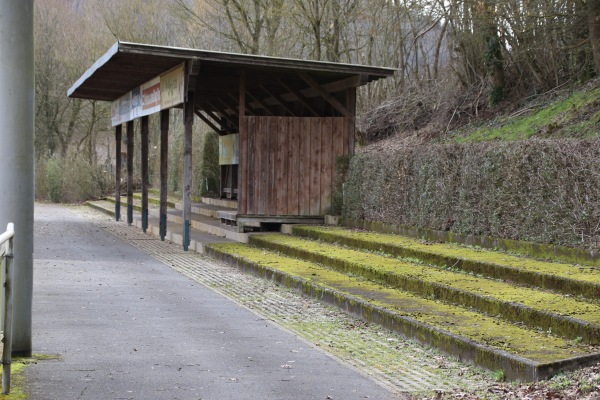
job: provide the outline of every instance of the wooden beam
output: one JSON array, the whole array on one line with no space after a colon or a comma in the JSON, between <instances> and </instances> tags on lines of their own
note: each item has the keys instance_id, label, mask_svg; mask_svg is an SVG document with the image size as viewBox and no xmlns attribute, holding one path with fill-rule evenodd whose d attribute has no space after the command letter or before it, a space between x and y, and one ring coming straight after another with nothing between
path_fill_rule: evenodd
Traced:
<instances>
[{"instance_id":1,"label":"wooden beam","mask_svg":"<svg viewBox=\"0 0 600 400\"><path fill-rule=\"evenodd\" d=\"M134 121L128 121L126 125L127 143L127 219L128 225L132 225L133 221L133 175L134 143Z\"/></svg>"},{"instance_id":2,"label":"wooden beam","mask_svg":"<svg viewBox=\"0 0 600 400\"><path fill-rule=\"evenodd\" d=\"M221 96L217 98L212 98L206 101L206 104L211 107L215 110L231 119L232 118L236 119L235 125L237 126L238 123L237 118L237 113L236 109L226 102L225 102Z\"/></svg>"},{"instance_id":3,"label":"wooden beam","mask_svg":"<svg viewBox=\"0 0 600 400\"><path fill-rule=\"evenodd\" d=\"M245 114L250 115L257 115L255 108L250 104L246 101ZM239 100L233 94L229 93L228 92L228 97L232 99L235 103L234 107L232 107L235 111L236 109L239 116L239 104L238 106ZM224 100L220 99L220 100L224 102Z\"/></svg>"},{"instance_id":4,"label":"wooden beam","mask_svg":"<svg viewBox=\"0 0 600 400\"><path fill-rule=\"evenodd\" d=\"M326 90L329 93L335 93L343 91L350 88L361 86L364 84L364 77L359 75L332 82L321 84L322 88ZM294 89L287 85L289 90L288 93L281 94L282 98L287 101L296 101L297 97L297 93L299 93L303 96L308 99L320 96L320 93L312 87L307 87L300 89ZM284 82L284 79L278 79L279 83Z\"/></svg>"},{"instance_id":5,"label":"wooden beam","mask_svg":"<svg viewBox=\"0 0 600 400\"><path fill-rule=\"evenodd\" d=\"M120 214L120 210L121 202L120 204L121 190L121 179L122 161L121 157L122 133L122 125L120 124L115 127L116 154L115 161L115 217L116 221L119 221L121 217Z\"/></svg>"},{"instance_id":6,"label":"wooden beam","mask_svg":"<svg viewBox=\"0 0 600 400\"><path fill-rule=\"evenodd\" d=\"M233 107L222 98L220 97L215 100L221 105L223 110L227 113L234 116L236 118L238 113L237 108L237 99L236 102L236 106ZM231 93L227 94L232 97Z\"/></svg>"},{"instance_id":7,"label":"wooden beam","mask_svg":"<svg viewBox=\"0 0 600 400\"><path fill-rule=\"evenodd\" d=\"M192 137L194 110L194 96L193 92L188 92L187 100L184 104L184 140L183 163L183 177L182 194L183 208L182 212L183 226L183 247L184 251L188 251L190 240L191 214L191 201L192 179Z\"/></svg>"},{"instance_id":8,"label":"wooden beam","mask_svg":"<svg viewBox=\"0 0 600 400\"><path fill-rule=\"evenodd\" d=\"M239 117L241 118L245 116L246 112L246 105L247 101L246 98L247 94L246 87L246 73L244 69L243 68L240 72L239 93L239 99L238 103L239 109Z\"/></svg>"},{"instance_id":9,"label":"wooden beam","mask_svg":"<svg viewBox=\"0 0 600 400\"><path fill-rule=\"evenodd\" d=\"M257 97L255 96L251 93L247 93L247 97L249 97L262 108L265 109L265 110L269 117L274 115L267 104Z\"/></svg>"},{"instance_id":10,"label":"wooden beam","mask_svg":"<svg viewBox=\"0 0 600 400\"><path fill-rule=\"evenodd\" d=\"M145 234L148 227L148 189L149 173L148 168L149 142L149 117L144 115L141 119L141 175L142 183L141 181L142 197L142 229Z\"/></svg>"},{"instance_id":11,"label":"wooden beam","mask_svg":"<svg viewBox=\"0 0 600 400\"><path fill-rule=\"evenodd\" d=\"M167 208L168 186L168 143L169 121L169 110L167 109L160 112L160 198L159 221L159 234L162 241L166 240L165 239L167 227Z\"/></svg>"},{"instance_id":12,"label":"wooden beam","mask_svg":"<svg viewBox=\"0 0 600 400\"><path fill-rule=\"evenodd\" d=\"M360 86L362 85L362 78L360 75L356 75L349 78L342 79L337 81L331 82L321 85L324 90L328 93L333 93L340 92L349 88ZM313 97L315 96L320 92L314 93L309 89L306 90L308 91L303 93L308 97Z\"/></svg>"},{"instance_id":13,"label":"wooden beam","mask_svg":"<svg viewBox=\"0 0 600 400\"><path fill-rule=\"evenodd\" d=\"M209 117L217 124L222 125L222 121L220 117L216 113L209 109L205 108L204 111L205 115ZM222 132L225 129L221 129Z\"/></svg>"},{"instance_id":14,"label":"wooden beam","mask_svg":"<svg viewBox=\"0 0 600 400\"><path fill-rule=\"evenodd\" d=\"M283 80L279 79L278 78L278 83L283 87L298 101L305 107L314 115L312 116L319 116L319 112L313 108L313 107L305 96L299 91L286 84Z\"/></svg>"},{"instance_id":15,"label":"wooden beam","mask_svg":"<svg viewBox=\"0 0 600 400\"><path fill-rule=\"evenodd\" d=\"M266 93L273 98L275 102L285 109L291 116L295 116L295 114L293 110L287 106L286 102L279 95L274 92L273 92L263 85L260 85L261 89Z\"/></svg>"},{"instance_id":16,"label":"wooden beam","mask_svg":"<svg viewBox=\"0 0 600 400\"><path fill-rule=\"evenodd\" d=\"M220 128L215 125L210 119L203 115L201 111L199 110L195 110L195 114L212 129L218 134L221 135L223 132Z\"/></svg>"},{"instance_id":17,"label":"wooden beam","mask_svg":"<svg viewBox=\"0 0 600 400\"><path fill-rule=\"evenodd\" d=\"M212 109L218 113L229 122L232 126L237 128L239 124L239 121L236 121L228 116L225 110L219 107L213 103L209 101L207 101L208 106L212 107Z\"/></svg>"},{"instance_id":18,"label":"wooden beam","mask_svg":"<svg viewBox=\"0 0 600 400\"><path fill-rule=\"evenodd\" d=\"M353 156L355 151L356 133L356 125L355 118L350 118L348 121L349 140L348 147L348 154ZM355 114L356 112L356 88L348 88L347 91L348 105L351 111Z\"/></svg>"},{"instance_id":19,"label":"wooden beam","mask_svg":"<svg viewBox=\"0 0 600 400\"><path fill-rule=\"evenodd\" d=\"M302 79L321 95L328 103L343 115L352 119L354 116L346 107L333 96L322 86L305 72L300 72L299 75Z\"/></svg>"}]
</instances>

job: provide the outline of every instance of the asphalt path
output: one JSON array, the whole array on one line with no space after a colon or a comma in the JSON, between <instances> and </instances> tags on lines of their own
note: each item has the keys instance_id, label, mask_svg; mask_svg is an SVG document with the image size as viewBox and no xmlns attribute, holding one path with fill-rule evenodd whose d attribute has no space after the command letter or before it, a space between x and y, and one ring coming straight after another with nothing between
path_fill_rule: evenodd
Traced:
<instances>
[{"instance_id":1,"label":"asphalt path","mask_svg":"<svg viewBox=\"0 0 600 400\"><path fill-rule=\"evenodd\" d=\"M225 297L185 277L137 248L121 241L67 208L55 205L36 204L35 213L33 328L33 352L37 354L58 355L56 360L45 360L28 366L25 373L27 390L31 399L192 399L196 400L245 399L395 399L393 394L350 367Z\"/></svg>"}]
</instances>

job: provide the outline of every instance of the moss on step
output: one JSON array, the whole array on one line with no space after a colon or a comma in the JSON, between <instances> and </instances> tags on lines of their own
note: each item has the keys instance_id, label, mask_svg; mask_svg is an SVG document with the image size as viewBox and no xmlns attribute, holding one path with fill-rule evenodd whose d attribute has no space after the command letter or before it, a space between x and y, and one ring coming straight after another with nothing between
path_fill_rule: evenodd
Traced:
<instances>
[{"instance_id":1,"label":"moss on step","mask_svg":"<svg viewBox=\"0 0 600 400\"><path fill-rule=\"evenodd\" d=\"M342 272L357 275L425 297L473 308L491 315L497 315L509 321L524 323L533 328L554 332L571 339L581 337L585 342L595 344L600 343L600 305L578 300L564 296L455 272L404 262L394 258L280 234L253 235L249 241L255 245L281 252L288 255L323 264Z\"/></svg>"},{"instance_id":2,"label":"moss on step","mask_svg":"<svg viewBox=\"0 0 600 400\"><path fill-rule=\"evenodd\" d=\"M158 192L155 196L151 196L149 192L148 202L150 206L150 204L156 205L160 205L160 193ZM174 208L175 208L175 204L182 200L172 197L168 196L170 197L167 197L167 207ZM133 198L141 201L142 197L141 193L133 193Z\"/></svg>"},{"instance_id":3,"label":"moss on step","mask_svg":"<svg viewBox=\"0 0 600 400\"><path fill-rule=\"evenodd\" d=\"M551 363L574 357L595 356L588 348L577 343L518 326L459 307L419 297L403 291L386 287L325 268L313 263L277 254L273 252L237 243L210 244L206 246L212 254L266 277L276 280L290 287L298 288L306 294L332 302L373 322L378 322L407 336L435 346L484 367L492 369L509 369L516 374L519 369L526 369L537 363ZM532 361L520 360L519 356Z\"/></svg>"},{"instance_id":4,"label":"moss on step","mask_svg":"<svg viewBox=\"0 0 600 400\"><path fill-rule=\"evenodd\" d=\"M294 234L333 243L339 243L353 247L383 252L401 257L418 258L429 264L446 266L530 286L550 289L573 295L596 299L600 296L600 269L594 267L557 263L550 263L483 249L477 249L450 243L432 243L397 235L365 231L360 231L337 227L295 226L293 230Z\"/></svg>"}]
</instances>

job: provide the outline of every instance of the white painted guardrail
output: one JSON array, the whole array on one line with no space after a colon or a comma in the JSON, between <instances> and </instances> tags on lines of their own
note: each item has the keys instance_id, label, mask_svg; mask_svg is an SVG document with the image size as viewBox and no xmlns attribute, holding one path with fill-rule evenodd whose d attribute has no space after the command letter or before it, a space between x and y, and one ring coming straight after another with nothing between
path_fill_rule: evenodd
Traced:
<instances>
[{"instance_id":1,"label":"white painted guardrail","mask_svg":"<svg viewBox=\"0 0 600 400\"><path fill-rule=\"evenodd\" d=\"M2 319L3 323L2 330L3 335L2 339L3 345L1 364L2 364L2 394L10 394L10 380L12 357L12 310L13 306L12 291L12 273L13 251L14 227L13 223L9 223L6 232L0 234L0 264L2 268L4 298L2 300L3 310Z\"/></svg>"}]
</instances>

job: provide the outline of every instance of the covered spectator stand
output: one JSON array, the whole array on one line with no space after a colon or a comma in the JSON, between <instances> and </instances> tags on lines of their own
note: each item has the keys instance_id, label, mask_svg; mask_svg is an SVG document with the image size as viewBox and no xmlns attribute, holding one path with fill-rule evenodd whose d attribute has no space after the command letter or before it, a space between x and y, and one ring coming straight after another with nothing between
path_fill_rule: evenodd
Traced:
<instances>
[{"instance_id":1,"label":"covered spectator stand","mask_svg":"<svg viewBox=\"0 0 600 400\"><path fill-rule=\"evenodd\" d=\"M142 208L147 215L147 131L147 115L161 112L161 214L166 210L168 151L166 138L169 127L168 108L183 107L185 124L183 167L183 221L189 221L192 165L191 142L194 117L199 118L220 135L221 197L238 200L237 211L220 213L221 220L240 231L275 223L320 222L331 207L337 157L354 153L356 88L378 79L393 75L394 69L365 66L237 54L130 43L118 42L87 71L67 92L70 97L113 102L112 120L118 147L116 154L119 159L123 123L126 127L128 154L133 151L133 119L142 118ZM128 168L128 205L132 204L132 168ZM117 160L116 196L120 195L120 160Z\"/></svg>"}]
</instances>

